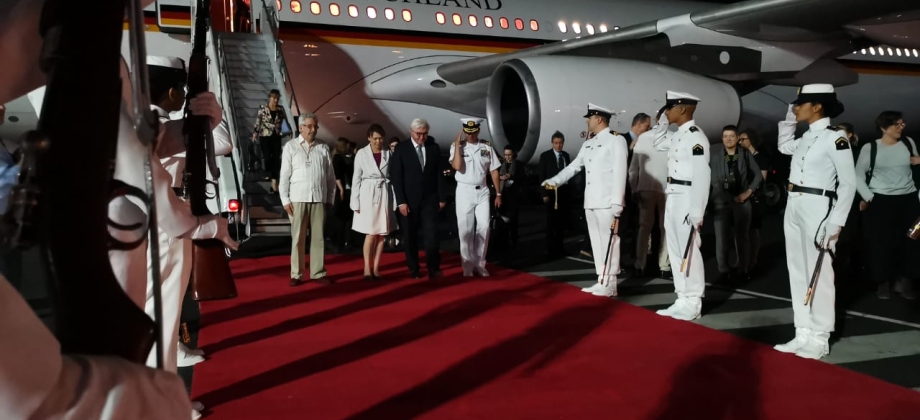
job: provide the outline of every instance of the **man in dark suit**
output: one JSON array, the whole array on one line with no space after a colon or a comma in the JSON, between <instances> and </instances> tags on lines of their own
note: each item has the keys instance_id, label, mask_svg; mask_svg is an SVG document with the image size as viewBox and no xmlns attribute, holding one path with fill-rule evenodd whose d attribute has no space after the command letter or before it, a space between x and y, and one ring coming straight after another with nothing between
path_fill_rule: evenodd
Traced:
<instances>
[{"instance_id":1,"label":"man in dark suit","mask_svg":"<svg viewBox=\"0 0 920 420\"><path fill-rule=\"evenodd\" d=\"M551 190L543 190L543 200L546 206L547 212L546 246L548 255L552 257L560 257L565 255L563 243L565 226L567 221L572 198L569 186L564 184L557 187L556 194ZM563 150L564 142L564 135L557 131L552 136L552 149L541 154L538 167L538 179L549 179L558 174L561 170L569 165L571 161L569 154ZM556 202L558 192L558 209L554 209Z\"/></svg>"},{"instance_id":2,"label":"man in dark suit","mask_svg":"<svg viewBox=\"0 0 920 420\"><path fill-rule=\"evenodd\" d=\"M446 205L446 195L439 164L441 157L440 149L433 137L428 137L429 125L425 119L414 119L410 125L410 139L401 142L397 145L390 163L390 175L400 216L400 229L404 231L406 259L412 278L421 278L418 251L418 233L420 228L424 233L426 264L430 280L441 276L439 243L437 235L438 212Z\"/></svg>"}]
</instances>

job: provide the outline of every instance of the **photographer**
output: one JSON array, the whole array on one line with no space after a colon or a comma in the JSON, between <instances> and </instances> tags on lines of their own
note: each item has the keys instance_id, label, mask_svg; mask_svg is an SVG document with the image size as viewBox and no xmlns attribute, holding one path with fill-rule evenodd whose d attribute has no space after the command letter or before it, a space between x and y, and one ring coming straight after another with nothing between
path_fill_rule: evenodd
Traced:
<instances>
[{"instance_id":1,"label":"photographer","mask_svg":"<svg viewBox=\"0 0 920 420\"><path fill-rule=\"evenodd\" d=\"M738 127L730 125L723 128L722 138L724 148L715 150L711 155L710 167L712 172L710 200L714 208L714 224L716 236L716 254L722 281L735 279L747 280L750 257L750 230L752 209L751 204L752 196L763 180L760 168L751 153L739 145ZM733 241L737 252L737 261L733 274L730 268L729 251L732 247Z\"/></svg>"}]
</instances>

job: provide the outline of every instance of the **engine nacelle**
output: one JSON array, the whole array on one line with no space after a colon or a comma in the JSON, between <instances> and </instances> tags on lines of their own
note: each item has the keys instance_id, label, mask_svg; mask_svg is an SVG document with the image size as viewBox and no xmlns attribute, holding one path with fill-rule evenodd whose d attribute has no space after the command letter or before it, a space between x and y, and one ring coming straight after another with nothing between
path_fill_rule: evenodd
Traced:
<instances>
[{"instance_id":1,"label":"engine nacelle","mask_svg":"<svg viewBox=\"0 0 920 420\"><path fill-rule=\"evenodd\" d=\"M664 105L667 90L689 93L702 99L695 114L696 125L712 139L721 138L721 130L725 125L738 123L741 111L741 101L735 89L725 83L665 66L643 62L618 59L545 56L510 60L497 67L492 76L488 92L487 107L488 126L498 150L509 144L517 150L520 161L535 163L540 159L537 152L548 149L552 134L558 130L566 136L566 147L571 153L579 150L585 139L587 128L584 117L589 102L611 110L616 114L611 120L610 129L622 132L629 131L633 116L642 111L652 116Z\"/></svg>"}]
</instances>

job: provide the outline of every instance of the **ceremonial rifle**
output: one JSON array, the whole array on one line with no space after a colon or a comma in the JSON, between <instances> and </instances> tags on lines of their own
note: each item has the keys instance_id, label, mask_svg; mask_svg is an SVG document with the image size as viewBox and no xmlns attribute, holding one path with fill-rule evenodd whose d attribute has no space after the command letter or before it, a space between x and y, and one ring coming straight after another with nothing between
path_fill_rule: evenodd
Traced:
<instances>
[{"instance_id":1,"label":"ceremonial rifle","mask_svg":"<svg viewBox=\"0 0 920 420\"><path fill-rule=\"evenodd\" d=\"M40 65L48 80L37 130L27 133L23 142L24 157L18 185L12 191L9 212L4 216L4 246L36 250L40 255L52 305L53 331L61 346L61 353L117 356L143 365L161 329L125 293L114 274L108 253L112 249L128 250L145 244L146 234L129 243L118 241L110 235L109 228L137 231L145 227L143 223L129 226L118 225L108 219L110 199L127 195L135 196L149 205L151 201L141 190L113 180L122 106L122 81L120 75L121 45L126 5L139 17L139 0L102 0L87 2L67 0L47 0L43 6L39 31L43 39ZM93 110L92 127L86 126L86 116L76 108ZM42 273L30 273L34 279Z\"/></svg>"},{"instance_id":2,"label":"ceremonial rifle","mask_svg":"<svg viewBox=\"0 0 920 420\"><path fill-rule=\"evenodd\" d=\"M183 176L183 187L190 203L192 213L196 216L211 215L207 202L207 185L213 185L216 191L219 187L206 178L206 169L210 169L213 178L217 179L220 175L217 169L210 119L206 116L193 115L186 102L183 132L186 144L186 164ZM235 284L226 256L224 243L220 239L193 240L193 265L191 283L194 300L234 299L237 295ZM208 58L206 54L207 36L209 29L210 0L197 0L196 18L192 53L189 62L187 88L189 101L197 95L208 91Z\"/></svg>"}]
</instances>

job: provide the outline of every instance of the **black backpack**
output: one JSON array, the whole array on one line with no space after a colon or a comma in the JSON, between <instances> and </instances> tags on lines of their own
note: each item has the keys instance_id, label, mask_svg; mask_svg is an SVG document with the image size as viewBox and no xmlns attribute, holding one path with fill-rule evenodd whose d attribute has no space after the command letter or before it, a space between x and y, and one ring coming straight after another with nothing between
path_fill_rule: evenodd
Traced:
<instances>
[{"instance_id":1,"label":"black backpack","mask_svg":"<svg viewBox=\"0 0 920 420\"><path fill-rule=\"evenodd\" d=\"M874 169L877 153L877 140L870 143L870 165L868 170L866 173L866 186L870 184ZM916 187L920 190L920 165L910 165L913 180ZM913 150L912 140L907 137L903 137L898 140L903 143L908 150L912 158L919 155Z\"/></svg>"}]
</instances>

